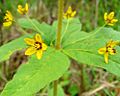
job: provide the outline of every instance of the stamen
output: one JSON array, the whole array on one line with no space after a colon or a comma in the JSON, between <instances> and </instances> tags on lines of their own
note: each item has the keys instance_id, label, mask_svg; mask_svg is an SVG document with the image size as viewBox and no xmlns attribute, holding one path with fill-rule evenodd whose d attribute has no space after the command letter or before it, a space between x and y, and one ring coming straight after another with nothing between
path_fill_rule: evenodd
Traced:
<instances>
[{"instance_id":1,"label":"stamen","mask_svg":"<svg viewBox=\"0 0 120 96\"><path fill-rule=\"evenodd\" d=\"M38 42L34 42L36 43L34 44L36 49L38 50L42 49L42 43Z\"/></svg>"},{"instance_id":2,"label":"stamen","mask_svg":"<svg viewBox=\"0 0 120 96\"><path fill-rule=\"evenodd\" d=\"M112 49L114 54L115 52L116 54L116 50L114 49Z\"/></svg>"}]
</instances>

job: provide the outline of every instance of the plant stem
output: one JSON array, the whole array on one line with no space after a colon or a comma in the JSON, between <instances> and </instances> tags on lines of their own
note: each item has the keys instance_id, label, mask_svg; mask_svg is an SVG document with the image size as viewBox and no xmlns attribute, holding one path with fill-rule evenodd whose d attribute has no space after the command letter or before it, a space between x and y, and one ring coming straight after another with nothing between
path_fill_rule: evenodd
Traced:
<instances>
[{"instance_id":1,"label":"plant stem","mask_svg":"<svg viewBox=\"0 0 120 96\"><path fill-rule=\"evenodd\" d=\"M92 34L85 37L72 42L67 44L67 46L70 45L74 44L83 40L88 39L88 38L93 36L99 32L100 30L104 28L106 24L103 25L103 26L98 29L93 33ZM65 47L66 47L66 46L65 45Z\"/></svg>"},{"instance_id":2,"label":"plant stem","mask_svg":"<svg viewBox=\"0 0 120 96\"><path fill-rule=\"evenodd\" d=\"M26 15L27 19L32 25L35 29L43 35L45 36L45 34L37 27L39 26L36 26L33 22L32 20L31 22L31 20L27 14Z\"/></svg>"},{"instance_id":3,"label":"plant stem","mask_svg":"<svg viewBox=\"0 0 120 96\"><path fill-rule=\"evenodd\" d=\"M58 0L58 25L57 29L56 42L56 49L60 49L61 47L61 36L62 26L63 12L64 0ZM54 83L53 96L57 96L57 90L58 80L55 80Z\"/></svg>"},{"instance_id":4,"label":"plant stem","mask_svg":"<svg viewBox=\"0 0 120 96\"><path fill-rule=\"evenodd\" d=\"M63 34L61 37L61 43L62 41L62 40L67 31L69 24L70 20L68 18L67 23L67 24Z\"/></svg>"},{"instance_id":5,"label":"plant stem","mask_svg":"<svg viewBox=\"0 0 120 96\"><path fill-rule=\"evenodd\" d=\"M54 84L53 96L57 96L57 90L58 80L56 80L55 79Z\"/></svg>"},{"instance_id":6,"label":"plant stem","mask_svg":"<svg viewBox=\"0 0 120 96\"><path fill-rule=\"evenodd\" d=\"M56 49L60 49L61 45L60 42L61 44L61 36L62 26L63 12L63 4L64 0L58 0L58 23L57 34L56 45Z\"/></svg>"},{"instance_id":7,"label":"plant stem","mask_svg":"<svg viewBox=\"0 0 120 96\"><path fill-rule=\"evenodd\" d=\"M28 31L26 31L20 27L19 23L15 21L14 21L16 25L17 30L23 35L29 34L26 32Z\"/></svg>"}]
</instances>

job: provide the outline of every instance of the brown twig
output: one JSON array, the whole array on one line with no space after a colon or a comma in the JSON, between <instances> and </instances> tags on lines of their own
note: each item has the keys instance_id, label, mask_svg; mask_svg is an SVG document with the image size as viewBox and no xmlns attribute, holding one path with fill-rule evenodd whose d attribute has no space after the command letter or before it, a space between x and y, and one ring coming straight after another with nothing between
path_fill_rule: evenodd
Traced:
<instances>
[{"instance_id":1,"label":"brown twig","mask_svg":"<svg viewBox=\"0 0 120 96\"><path fill-rule=\"evenodd\" d=\"M105 88L109 88L110 87L114 88L115 86L116 83L117 85L118 81L115 81L111 83L107 82L104 82L102 85L95 89L88 92L84 92L81 96L91 96L96 93L104 89Z\"/></svg>"}]
</instances>

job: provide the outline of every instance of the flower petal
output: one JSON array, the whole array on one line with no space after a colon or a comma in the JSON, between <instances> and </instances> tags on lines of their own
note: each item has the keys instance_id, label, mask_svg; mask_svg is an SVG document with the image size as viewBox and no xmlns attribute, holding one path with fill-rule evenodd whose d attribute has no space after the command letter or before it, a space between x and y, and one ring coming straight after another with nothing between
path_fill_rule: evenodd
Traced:
<instances>
[{"instance_id":1,"label":"flower petal","mask_svg":"<svg viewBox=\"0 0 120 96\"><path fill-rule=\"evenodd\" d=\"M42 43L42 50L46 50L47 49L47 45L44 43Z\"/></svg>"},{"instance_id":2,"label":"flower petal","mask_svg":"<svg viewBox=\"0 0 120 96\"><path fill-rule=\"evenodd\" d=\"M114 18L114 12L110 12L108 16L108 19L111 20Z\"/></svg>"},{"instance_id":3,"label":"flower petal","mask_svg":"<svg viewBox=\"0 0 120 96\"><path fill-rule=\"evenodd\" d=\"M72 8L73 7L69 6L67 12L69 14L73 13L72 12Z\"/></svg>"},{"instance_id":4,"label":"flower petal","mask_svg":"<svg viewBox=\"0 0 120 96\"><path fill-rule=\"evenodd\" d=\"M113 19L112 18L111 23L114 23L118 22L118 19Z\"/></svg>"},{"instance_id":5,"label":"flower petal","mask_svg":"<svg viewBox=\"0 0 120 96\"><path fill-rule=\"evenodd\" d=\"M118 45L119 45L119 41L115 41L111 40L107 43L107 47L112 48Z\"/></svg>"},{"instance_id":6,"label":"flower petal","mask_svg":"<svg viewBox=\"0 0 120 96\"><path fill-rule=\"evenodd\" d=\"M72 11L71 17L74 17L76 15L76 11L74 11L73 13Z\"/></svg>"},{"instance_id":7,"label":"flower petal","mask_svg":"<svg viewBox=\"0 0 120 96\"><path fill-rule=\"evenodd\" d=\"M113 26L115 24L111 23L108 23L108 25Z\"/></svg>"},{"instance_id":8,"label":"flower petal","mask_svg":"<svg viewBox=\"0 0 120 96\"><path fill-rule=\"evenodd\" d=\"M28 12L28 2L27 4L26 2L25 7L26 12Z\"/></svg>"},{"instance_id":9,"label":"flower petal","mask_svg":"<svg viewBox=\"0 0 120 96\"><path fill-rule=\"evenodd\" d=\"M8 20L11 21L13 20L13 17L10 11L7 10L6 13L5 17L10 19Z\"/></svg>"},{"instance_id":10,"label":"flower petal","mask_svg":"<svg viewBox=\"0 0 120 96\"><path fill-rule=\"evenodd\" d=\"M99 54L105 54L106 51L106 47L102 47L104 48L100 48L98 51Z\"/></svg>"},{"instance_id":11,"label":"flower petal","mask_svg":"<svg viewBox=\"0 0 120 96\"><path fill-rule=\"evenodd\" d=\"M107 20L107 12L105 12L104 15L104 20Z\"/></svg>"},{"instance_id":12,"label":"flower petal","mask_svg":"<svg viewBox=\"0 0 120 96\"><path fill-rule=\"evenodd\" d=\"M34 39L26 38L23 40L29 45L30 45L34 46L35 40Z\"/></svg>"},{"instance_id":13,"label":"flower petal","mask_svg":"<svg viewBox=\"0 0 120 96\"><path fill-rule=\"evenodd\" d=\"M29 47L27 50L26 48L25 55L31 55L35 53L36 51L37 50L33 47Z\"/></svg>"},{"instance_id":14,"label":"flower petal","mask_svg":"<svg viewBox=\"0 0 120 96\"><path fill-rule=\"evenodd\" d=\"M38 50L36 54L37 58L40 59L41 59L42 55L42 50Z\"/></svg>"},{"instance_id":15,"label":"flower petal","mask_svg":"<svg viewBox=\"0 0 120 96\"><path fill-rule=\"evenodd\" d=\"M108 63L108 53L107 51L104 55L105 63Z\"/></svg>"},{"instance_id":16,"label":"flower petal","mask_svg":"<svg viewBox=\"0 0 120 96\"><path fill-rule=\"evenodd\" d=\"M21 5L18 5L18 9L17 10L19 13L23 15L24 13L23 14L23 9Z\"/></svg>"},{"instance_id":17,"label":"flower petal","mask_svg":"<svg viewBox=\"0 0 120 96\"><path fill-rule=\"evenodd\" d=\"M41 36L38 34L36 34L35 37L35 41L42 42Z\"/></svg>"},{"instance_id":18,"label":"flower petal","mask_svg":"<svg viewBox=\"0 0 120 96\"><path fill-rule=\"evenodd\" d=\"M9 22L4 22L3 25L4 27L8 27L12 25L12 21L7 21Z\"/></svg>"}]
</instances>

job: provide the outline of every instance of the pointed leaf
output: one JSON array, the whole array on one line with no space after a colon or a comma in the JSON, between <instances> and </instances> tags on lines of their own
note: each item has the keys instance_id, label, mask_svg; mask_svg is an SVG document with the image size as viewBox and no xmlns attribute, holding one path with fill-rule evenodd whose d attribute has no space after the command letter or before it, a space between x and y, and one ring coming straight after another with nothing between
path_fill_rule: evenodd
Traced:
<instances>
[{"instance_id":1,"label":"pointed leaf","mask_svg":"<svg viewBox=\"0 0 120 96\"><path fill-rule=\"evenodd\" d=\"M26 45L24 41L24 38L33 36L31 35L32 36L28 35L24 35L24 36L18 38L8 43L3 45L3 46L0 47L0 62L5 60L9 59L10 55L14 52L18 50L20 50L27 47L26 46Z\"/></svg>"},{"instance_id":2,"label":"pointed leaf","mask_svg":"<svg viewBox=\"0 0 120 96\"><path fill-rule=\"evenodd\" d=\"M36 56L32 56L28 62L28 63L21 66L16 74L13 79L9 82L8 82L0 96L32 96L30 95L34 94L51 82L58 79L59 78L63 75L68 68L70 63L68 57L59 51L57 51L51 48L48 48L48 49L44 54L41 60L36 59Z\"/></svg>"},{"instance_id":3,"label":"pointed leaf","mask_svg":"<svg viewBox=\"0 0 120 96\"><path fill-rule=\"evenodd\" d=\"M104 56L99 54L98 51L98 49L105 46L108 41L112 39L113 40L119 40L120 42L120 32L118 32L114 30L111 28L104 28L102 29L97 32L89 33L89 35L85 36L85 37L78 40L79 41L74 41L70 43L69 44L64 46L64 53L78 61L83 64L86 64L99 67L103 68L116 75L120 76L120 47L116 47L117 51L118 52L114 55L109 55L109 62L107 65L104 60Z\"/></svg>"},{"instance_id":4,"label":"pointed leaf","mask_svg":"<svg viewBox=\"0 0 120 96\"><path fill-rule=\"evenodd\" d=\"M55 31L52 31L52 27L49 25L45 23L40 23L35 19L28 19L22 18L18 20L19 25L23 28L30 29L34 30L35 31L40 33L45 40L45 41L50 43L53 39L54 37L55 39Z\"/></svg>"}]
</instances>

